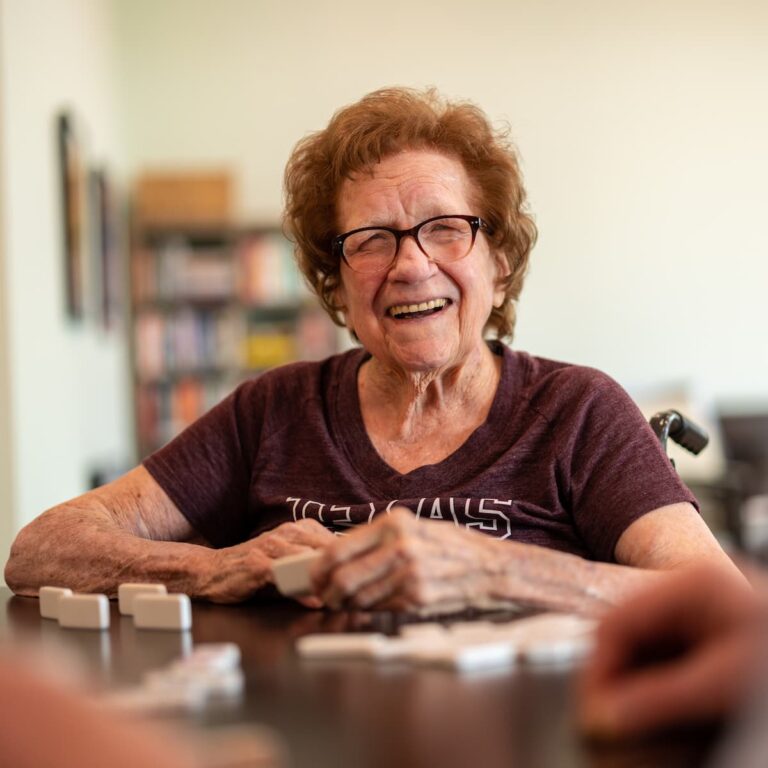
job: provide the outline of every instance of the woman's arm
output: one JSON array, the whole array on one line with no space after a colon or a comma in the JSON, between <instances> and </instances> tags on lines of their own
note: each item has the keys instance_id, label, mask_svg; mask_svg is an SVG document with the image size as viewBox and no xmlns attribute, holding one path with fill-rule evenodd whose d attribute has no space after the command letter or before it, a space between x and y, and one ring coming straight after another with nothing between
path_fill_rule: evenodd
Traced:
<instances>
[{"instance_id":1,"label":"woman's arm","mask_svg":"<svg viewBox=\"0 0 768 768\"><path fill-rule=\"evenodd\" d=\"M635 521L622 535L616 547L617 564L592 562L570 554L524 543L501 541L447 523L419 520L402 508L342 538L327 549L312 571L317 593L330 607L380 608L435 611L520 604L592 614L622 600L629 593L659 577L657 572L697 563L708 563L722 570L724 576L746 582L693 508L685 503L660 508Z\"/></svg>"},{"instance_id":2,"label":"woman's arm","mask_svg":"<svg viewBox=\"0 0 768 768\"><path fill-rule=\"evenodd\" d=\"M228 548L213 549L205 545L181 512L144 467L139 466L114 482L50 509L21 530L13 544L5 572L6 583L18 595L35 595L43 585L66 586L76 591L115 594L120 583L134 581L162 582L172 591L218 602L236 602L247 598L270 581L272 559L329 544L335 537L315 521L307 520L284 524L254 539Z\"/></svg>"}]
</instances>

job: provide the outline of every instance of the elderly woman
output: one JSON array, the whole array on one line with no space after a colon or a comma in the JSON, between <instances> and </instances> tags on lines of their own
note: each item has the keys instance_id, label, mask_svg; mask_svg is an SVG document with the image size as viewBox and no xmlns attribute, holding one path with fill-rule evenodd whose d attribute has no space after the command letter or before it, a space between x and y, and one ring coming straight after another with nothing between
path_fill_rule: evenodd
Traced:
<instances>
[{"instance_id":1,"label":"elderly woman","mask_svg":"<svg viewBox=\"0 0 768 768\"><path fill-rule=\"evenodd\" d=\"M680 481L641 415L617 384L597 371L537 358L485 338L490 329L500 338L512 336L518 299L536 231L528 214L515 152L476 106L442 101L435 93L387 88L335 114L328 127L298 143L286 170L286 223L296 239L299 266L332 318L347 327L362 346L324 361L284 366L246 383L177 438L119 480L45 512L17 536L5 576L16 593L33 594L43 583L114 593L120 581L163 581L173 590L220 602L245 600L270 582L273 559L314 548L324 552L312 570L316 594L305 603L332 607L445 610L519 602L592 612L660 571L703 560L737 573L695 510L695 499Z\"/></svg>"}]
</instances>

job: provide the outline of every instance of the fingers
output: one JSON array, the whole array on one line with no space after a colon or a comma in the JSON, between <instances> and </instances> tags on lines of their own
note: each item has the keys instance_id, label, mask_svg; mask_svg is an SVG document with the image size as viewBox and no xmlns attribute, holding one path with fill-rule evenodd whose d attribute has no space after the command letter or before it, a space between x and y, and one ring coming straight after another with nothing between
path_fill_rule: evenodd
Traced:
<instances>
[{"instance_id":1,"label":"fingers","mask_svg":"<svg viewBox=\"0 0 768 768\"><path fill-rule=\"evenodd\" d=\"M397 539L414 530L418 522L412 513L403 507L396 507L387 515L378 516L371 524L358 527L348 535L340 539L332 549L327 553L325 561L330 567L334 567L346 561L353 559L378 546L385 540Z\"/></svg>"},{"instance_id":2,"label":"fingers","mask_svg":"<svg viewBox=\"0 0 768 768\"><path fill-rule=\"evenodd\" d=\"M582 690L580 719L584 730L593 735L611 738L621 738L641 735L659 729L715 719L724 716L734 709L743 693L751 659L756 658L755 649L743 636L700 650L690 649L678 660L650 668L634 670L622 678L598 687L587 686Z\"/></svg>"},{"instance_id":3,"label":"fingers","mask_svg":"<svg viewBox=\"0 0 768 768\"><path fill-rule=\"evenodd\" d=\"M368 582L363 573L357 574L357 569L340 570L343 564L362 558L375 550L385 542L401 539L416 521L412 514L403 508L396 508L389 514L378 517L369 525L358 527L345 536L337 539L325 549L323 556L313 567L312 572L313 583L318 594L327 591L331 580L347 580L342 576L347 575L352 581L361 585ZM375 557L370 566L377 570L384 565ZM350 588L341 585L340 590L346 595L351 594Z\"/></svg>"},{"instance_id":4,"label":"fingers","mask_svg":"<svg viewBox=\"0 0 768 768\"><path fill-rule=\"evenodd\" d=\"M318 589L319 594L329 607L338 609L344 607L368 608L374 605L378 600L388 596L397 588L398 582L391 578L393 574L402 563L402 549L397 542L390 542L372 550L366 550L365 554L352 560L345 560L333 570Z\"/></svg>"},{"instance_id":5,"label":"fingers","mask_svg":"<svg viewBox=\"0 0 768 768\"><path fill-rule=\"evenodd\" d=\"M617 737L640 734L658 728L693 722L722 715L738 698L755 651L758 632L757 603L753 594L740 583L725 580L719 571L697 569L672 575L606 615L597 632L595 651L584 669L580 683L580 718L583 729L594 735Z\"/></svg>"},{"instance_id":6,"label":"fingers","mask_svg":"<svg viewBox=\"0 0 768 768\"><path fill-rule=\"evenodd\" d=\"M283 523L270 533L282 537L291 542L313 548L321 548L336 540L334 534L317 521L313 519L303 519L293 522Z\"/></svg>"},{"instance_id":7,"label":"fingers","mask_svg":"<svg viewBox=\"0 0 768 768\"><path fill-rule=\"evenodd\" d=\"M372 525L357 529L325 549L322 557L312 568L313 587L331 608L341 608L403 610L421 608L434 602L444 601L452 606L462 602L482 581L478 564L482 557L477 548L477 541L484 542L482 538L466 531L458 531L451 524L419 520L403 507L376 520Z\"/></svg>"},{"instance_id":8,"label":"fingers","mask_svg":"<svg viewBox=\"0 0 768 768\"><path fill-rule=\"evenodd\" d=\"M321 549L333 543L336 537L318 522L308 519L284 523L271 530L264 532L248 542L247 546L254 546L270 558L274 559L311 550Z\"/></svg>"},{"instance_id":9,"label":"fingers","mask_svg":"<svg viewBox=\"0 0 768 768\"><path fill-rule=\"evenodd\" d=\"M607 679L642 663L649 663L651 657L665 651L672 645L678 648L693 644L712 633L722 633L725 627L740 623L755 611L755 597L739 583L725 579L720 570L695 568L671 574L635 596L606 615L597 632L597 651L588 667L589 675Z\"/></svg>"}]
</instances>

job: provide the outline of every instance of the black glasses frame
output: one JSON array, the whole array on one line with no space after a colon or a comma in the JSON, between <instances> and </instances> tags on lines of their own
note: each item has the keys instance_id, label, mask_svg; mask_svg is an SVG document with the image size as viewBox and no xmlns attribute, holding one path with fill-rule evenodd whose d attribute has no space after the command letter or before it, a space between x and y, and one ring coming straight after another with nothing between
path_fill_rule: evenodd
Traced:
<instances>
[{"instance_id":1,"label":"black glasses frame","mask_svg":"<svg viewBox=\"0 0 768 768\"><path fill-rule=\"evenodd\" d=\"M343 247L346 239L352 235L366 231L386 231L394 235L396 240L394 253L391 260L388 264L368 274L383 271L391 267L397 258L402 238L409 236L413 237L421 252L430 260L439 263L426 252L418 237L421 228L434 221L446 218L451 218L464 220L470 225L471 233L471 242L466 255L471 251L474 245L478 231L482 229L489 235L493 235L493 230L481 217L469 215L455 214L444 214L428 218L411 228L402 230L385 226L371 226L358 228L336 236L332 242L333 254L341 257L348 266L355 271L347 259Z\"/></svg>"}]
</instances>

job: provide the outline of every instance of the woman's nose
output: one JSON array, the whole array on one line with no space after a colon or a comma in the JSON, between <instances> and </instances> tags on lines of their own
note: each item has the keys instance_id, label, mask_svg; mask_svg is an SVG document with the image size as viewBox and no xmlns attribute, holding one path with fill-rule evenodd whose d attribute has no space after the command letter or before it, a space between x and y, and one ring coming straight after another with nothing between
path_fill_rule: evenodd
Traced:
<instances>
[{"instance_id":1,"label":"woman's nose","mask_svg":"<svg viewBox=\"0 0 768 768\"><path fill-rule=\"evenodd\" d=\"M437 269L436 264L423 252L413 236L407 235L402 238L394 262L389 271L390 279L409 280L419 280L431 276Z\"/></svg>"}]
</instances>

